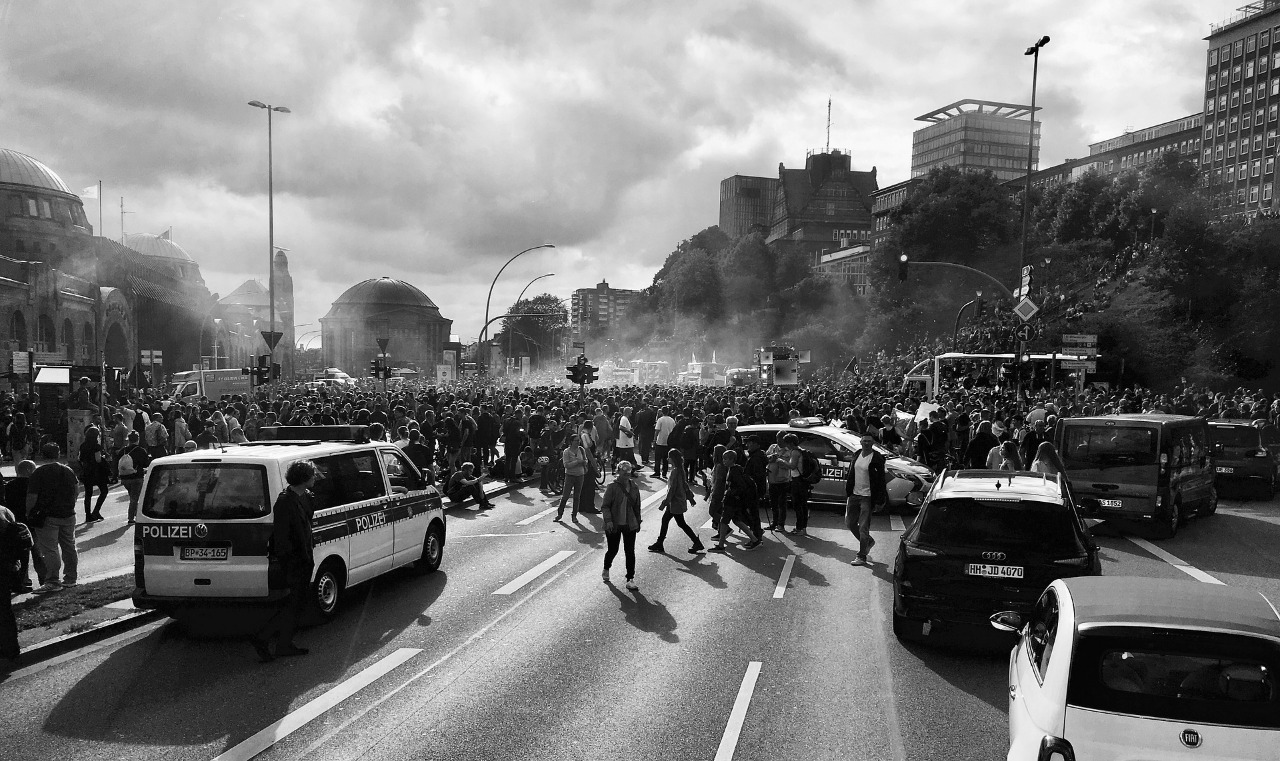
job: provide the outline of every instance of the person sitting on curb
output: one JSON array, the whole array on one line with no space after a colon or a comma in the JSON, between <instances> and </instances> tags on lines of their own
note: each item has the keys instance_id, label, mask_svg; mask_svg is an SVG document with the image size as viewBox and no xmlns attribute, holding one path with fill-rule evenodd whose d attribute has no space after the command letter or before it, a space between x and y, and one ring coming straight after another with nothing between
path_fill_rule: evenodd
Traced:
<instances>
[{"instance_id":1,"label":"person sitting on curb","mask_svg":"<svg viewBox=\"0 0 1280 761\"><path fill-rule=\"evenodd\" d=\"M454 504L459 504L470 498L475 498L479 505L480 509L491 509L493 505L485 494L479 477L473 476L474 466L473 462L467 461L462 463L461 469L457 471L450 477L445 490L446 497Z\"/></svg>"}]
</instances>

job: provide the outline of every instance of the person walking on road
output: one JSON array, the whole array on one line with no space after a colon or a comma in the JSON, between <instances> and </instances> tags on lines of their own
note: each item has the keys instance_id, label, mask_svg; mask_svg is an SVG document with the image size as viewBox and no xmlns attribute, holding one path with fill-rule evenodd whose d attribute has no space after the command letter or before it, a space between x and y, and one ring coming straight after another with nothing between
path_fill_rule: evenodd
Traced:
<instances>
[{"instance_id":1,"label":"person walking on road","mask_svg":"<svg viewBox=\"0 0 1280 761\"><path fill-rule=\"evenodd\" d=\"M127 519L130 524L135 523L143 479L152 458L149 451L141 445L141 438L137 431L130 431L127 437L127 445L117 462L117 470L120 482L125 488L129 496Z\"/></svg>"},{"instance_id":2,"label":"person walking on road","mask_svg":"<svg viewBox=\"0 0 1280 761\"><path fill-rule=\"evenodd\" d=\"M577 436L569 436L566 445L560 454L565 471L565 479L558 510L555 518L556 522L562 520L566 503L572 498L571 520L577 520L583 502L583 481L588 473L588 454Z\"/></svg>"},{"instance_id":3,"label":"person walking on road","mask_svg":"<svg viewBox=\"0 0 1280 761\"><path fill-rule=\"evenodd\" d=\"M27 516L29 523L36 526L36 539L44 568L44 576L40 579L41 585L34 592L38 594L46 594L77 585L78 557L75 539L77 484L77 477L70 467L58 460L61 453L57 444L49 443L42 448L43 457L51 461L35 469L28 483Z\"/></svg>"},{"instance_id":4,"label":"person walking on road","mask_svg":"<svg viewBox=\"0 0 1280 761\"><path fill-rule=\"evenodd\" d=\"M635 581L635 538L641 527L641 497L638 488L632 479L630 463L624 462L619 465L616 477L609 485L603 498L601 509L607 545L602 576L604 583L610 583L610 567L618 552L620 542L625 550L626 575L626 589L634 591L639 589Z\"/></svg>"},{"instance_id":5,"label":"person walking on road","mask_svg":"<svg viewBox=\"0 0 1280 761\"><path fill-rule=\"evenodd\" d=\"M20 651L17 635L17 623L11 604L10 589L15 587L25 559L33 545L33 539L27 527L16 519L13 513L0 506L0 661L6 660L13 661L19 657Z\"/></svg>"},{"instance_id":6,"label":"person walking on road","mask_svg":"<svg viewBox=\"0 0 1280 761\"><path fill-rule=\"evenodd\" d=\"M658 541L648 547L650 552L664 553L664 543L670 522L674 520L677 525L694 542L689 552L695 554L704 551L704 547L697 535L686 522L685 515L688 506L695 504L696 497L686 478L681 455L678 450L672 450L668 453L671 469L671 475L666 494L659 508L663 513Z\"/></svg>"},{"instance_id":7,"label":"person walking on road","mask_svg":"<svg viewBox=\"0 0 1280 761\"><path fill-rule=\"evenodd\" d=\"M311 517L313 511L311 489L318 477L318 468L310 460L301 460L290 465L286 472L286 487L277 498L273 506L273 523L269 558L282 569L282 579L278 580L288 592L281 605L253 639L253 646L262 662L268 662L279 656L305 655L309 650L295 645L293 638L308 601L314 563Z\"/></svg>"},{"instance_id":8,"label":"person walking on road","mask_svg":"<svg viewBox=\"0 0 1280 761\"><path fill-rule=\"evenodd\" d=\"M870 520L875 505L886 504L888 499L885 477L885 457L874 450L874 437L865 433L860 439L861 449L855 456L846 481L846 501L845 525L859 540L858 552L851 565L867 565L869 552L876 543L870 532Z\"/></svg>"},{"instance_id":9,"label":"person walking on road","mask_svg":"<svg viewBox=\"0 0 1280 761\"><path fill-rule=\"evenodd\" d=\"M95 426L88 426L84 432L84 439L79 448L79 462L81 469L81 480L84 486L84 499L85 523L103 521L101 510L109 490L110 471L105 452L100 439L100 430ZM90 507L95 487L99 490L98 498L91 511Z\"/></svg>"},{"instance_id":10,"label":"person walking on road","mask_svg":"<svg viewBox=\"0 0 1280 761\"><path fill-rule=\"evenodd\" d=\"M768 496L772 511L772 521L768 528L769 531L785 531L785 524L790 493L791 472L789 451L784 443L785 436L790 435L783 431L779 431L775 443L766 451L767 467Z\"/></svg>"},{"instance_id":11,"label":"person walking on road","mask_svg":"<svg viewBox=\"0 0 1280 761\"><path fill-rule=\"evenodd\" d=\"M660 479L666 480L669 466L668 452L670 448L670 438L676 423L669 413L669 409L663 406L655 423L654 440L654 446L655 468L661 470L655 474Z\"/></svg>"}]
</instances>

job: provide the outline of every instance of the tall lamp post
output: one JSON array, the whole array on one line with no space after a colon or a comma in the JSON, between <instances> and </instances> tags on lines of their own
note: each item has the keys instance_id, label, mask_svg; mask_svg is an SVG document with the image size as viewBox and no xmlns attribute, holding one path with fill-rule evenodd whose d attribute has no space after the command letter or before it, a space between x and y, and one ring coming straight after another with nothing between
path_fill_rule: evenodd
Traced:
<instances>
[{"instance_id":1,"label":"tall lamp post","mask_svg":"<svg viewBox=\"0 0 1280 761\"><path fill-rule=\"evenodd\" d=\"M1030 197L1035 143L1036 111L1036 96L1038 73L1038 60L1040 49L1049 43L1050 37L1046 35L1042 37L1033 45L1027 48L1024 55L1033 56L1033 75L1029 133L1027 169L1026 175L1022 214L1022 238L1020 260L1019 277L1021 277L1022 268L1026 266L1027 246L1027 232L1029 215Z\"/></svg>"},{"instance_id":2,"label":"tall lamp post","mask_svg":"<svg viewBox=\"0 0 1280 761\"><path fill-rule=\"evenodd\" d=\"M524 254L534 250L545 248L556 248L553 244L546 243L531 247L521 251L510 258L495 275L493 279L486 299L485 316L485 324L482 329L479 344L480 350L485 352L485 345L487 342L487 332L488 326L491 321L489 315L492 292L498 278L506 268L509 265L517 258ZM483 363L487 366L487 362Z\"/></svg>"},{"instance_id":3,"label":"tall lamp post","mask_svg":"<svg viewBox=\"0 0 1280 761\"><path fill-rule=\"evenodd\" d=\"M274 258L276 250L274 244L273 174L272 147L272 112L291 113L289 108L282 106L275 106L254 100L247 105L265 110L268 117L268 185L269 207L269 248L268 265L270 332L271 337L267 340L271 366L274 366L274 357L275 345L277 340L276 336L274 286Z\"/></svg>"},{"instance_id":4,"label":"tall lamp post","mask_svg":"<svg viewBox=\"0 0 1280 761\"><path fill-rule=\"evenodd\" d=\"M556 275L554 273L547 273L531 279L522 290L519 295L513 308L518 308L519 303L523 298L524 294L532 284L538 280ZM509 329L507 330L508 338L507 356L510 357L512 353L512 331Z\"/></svg>"}]
</instances>

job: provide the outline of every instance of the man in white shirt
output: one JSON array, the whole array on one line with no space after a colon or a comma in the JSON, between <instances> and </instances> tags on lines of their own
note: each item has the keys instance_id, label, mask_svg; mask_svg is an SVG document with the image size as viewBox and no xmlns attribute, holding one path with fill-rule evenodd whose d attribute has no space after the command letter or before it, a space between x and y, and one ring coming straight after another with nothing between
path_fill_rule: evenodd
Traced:
<instances>
[{"instance_id":1,"label":"man in white shirt","mask_svg":"<svg viewBox=\"0 0 1280 761\"><path fill-rule=\"evenodd\" d=\"M675 425L675 420L671 417L669 408L665 406L660 409L660 415L655 424L655 460L654 467L658 478L665 480L669 471L668 454L670 448L669 437Z\"/></svg>"}]
</instances>

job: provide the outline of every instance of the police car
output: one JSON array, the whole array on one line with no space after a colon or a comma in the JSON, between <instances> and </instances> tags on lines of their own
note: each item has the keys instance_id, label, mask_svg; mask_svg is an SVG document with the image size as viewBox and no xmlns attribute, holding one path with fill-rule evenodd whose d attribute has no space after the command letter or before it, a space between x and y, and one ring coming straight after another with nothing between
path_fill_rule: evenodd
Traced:
<instances>
[{"instance_id":1,"label":"police car","mask_svg":"<svg viewBox=\"0 0 1280 761\"><path fill-rule=\"evenodd\" d=\"M741 436L755 435L760 438L764 450L775 443L779 432L794 433L801 448L813 454L822 468L823 478L813 489L811 499L816 501L845 503L845 483L856 453L861 451L860 435L832 424L818 417L794 418L787 424L761 424L741 426L737 429ZM886 479L890 508L916 507L934 481L934 474L923 464L913 459L898 455L876 443L875 450L886 458Z\"/></svg>"},{"instance_id":2,"label":"police car","mask_svg":"<svg viewBox=\"0 0 1280 761\"><path fill-rule=\"evenodd\" d=\"M1271 602L1259 592L1192 581L1143 578L1078 577L1052 581L1029 613L1009 610L991 616L992 626L1021 635L1010 654L1008 673L1010 747L1007 759L1100 760L1141 759L1280 759L1280 616Z\"/></svg>"},{"instance_id":3,"label":"police car","mask_svg":"<svg viewBox=\"0 0 1280 761\"><path fill-rule=\"evenodd\" d=\"M186 453L154 459L145 476L135 532L135 605L178 615L187 609L223 605L247 605L276 602L285 592L268 587L274 499L286 487L285 474L291 463L310 459L318 468L312 523L315 568L308 605L325 620L334 616L348 588L405 565L428 574L440 568L447 530L439 493L400 449L386 442L369 442L364 426L264 427L264 442Z\"/></svg>"}]
</instances>

